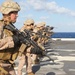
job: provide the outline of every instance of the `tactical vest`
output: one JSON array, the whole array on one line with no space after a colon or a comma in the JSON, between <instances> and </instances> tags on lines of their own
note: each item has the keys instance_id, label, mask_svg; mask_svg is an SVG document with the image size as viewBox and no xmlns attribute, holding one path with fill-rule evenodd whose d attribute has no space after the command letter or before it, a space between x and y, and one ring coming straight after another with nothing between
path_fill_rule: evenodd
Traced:
<instances>
[{"instance_id":1,"label":"tactical vest","mask_svg":"<svg viewBox=\"0 0 75 75\"><path fill-rule=\"evenodd\" d=\"M0 50L0 60L15 60L16 59L18 55L18 51L19 47L13 47L15 48L3 49L5 50ZM3 33L7 35L8 36L12 36L14 34L12 32L6 29L3 29Z\"/></svg>"}]
</instances>

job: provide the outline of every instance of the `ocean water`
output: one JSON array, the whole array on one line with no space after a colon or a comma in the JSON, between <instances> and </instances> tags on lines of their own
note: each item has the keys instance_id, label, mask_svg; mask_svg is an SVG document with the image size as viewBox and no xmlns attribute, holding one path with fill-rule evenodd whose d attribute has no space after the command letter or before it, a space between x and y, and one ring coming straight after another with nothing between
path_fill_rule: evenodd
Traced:
<instances>
[{"instance_id":1,"label":"ocean water","mask_svg":"<svg viewBox=\"0 0 75 75\"><path fill-rule=\"evenodd\" d=\"M75 32L54 32L54 34L50 37L55 38L75 38Z\"/></svg>"}]
</instances>

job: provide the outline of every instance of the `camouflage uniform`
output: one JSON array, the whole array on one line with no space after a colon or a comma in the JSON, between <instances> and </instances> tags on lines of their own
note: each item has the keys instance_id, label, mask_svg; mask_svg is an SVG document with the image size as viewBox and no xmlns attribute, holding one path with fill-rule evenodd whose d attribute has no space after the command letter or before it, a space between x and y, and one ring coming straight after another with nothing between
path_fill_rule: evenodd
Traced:
<instances>
[{"instance_id":1,"label":"camouflage uniform","mask_svg":"<svg viewBox=\"0 0 75 75\"><path fill-rule=\"evenodd\" d=\"M41 38L39 38L38 42L42 42L40 43L43 44L43 45L48 42L49 39L47 38L50 37L51 33L52 32L44 29L46 29L46 25L45 27L46 23L44 22L40 22L42 23L37 24L38 31L40 32L41 36Z\"/></svg>"},{"instance_id":2,"label":"camouflage uniform","mask_svg":"<svg viewBox=\"0 0 75 75\"><path fill-rule=\"evenodd\" d=\"M38 32L39 31L41 31L45 26L45 22L41 22L37 24L36 25L33 31L35 34L34 36L36 36L35 39L37 38L36 43L37 41L38 46L43 50L45 50L44 46L42 45L43 39L42 41L42 36L40 39ZM34 63L35 64L39 64L40 63L38 55L34 54L32 56Z\"/></svg>"},{"instance_id":3,"label":"camouflage uniform","mask_svg":"<svg viewBox=\"0 0 75 75\"><path fill-rule=\"evenodd\" d=\"M54 28L48 28L50 27L46 28L45 26L45 22L40 22L42 23L38 23L33 31L37 34L38 38L38 40L36 41L38 45L42 50L42 54L41 57L45 56L49 58L49 60L54 62L54 60L50 58L47 54L46 50L44 46L44 44L48 42L50 36L51 35L47 32L52 31L50 30ZM39 63L40 55L37 56L37 55L34 57L35 63Z\"/></svg>"},{"instance_id":4,"label":"camouflage uniform","mask_svg":"<svg viewBox=\"0 0 75 75\"><path fill-rule=\"evenodd\" d=\"M42 33L39 35L43 35L43 31L45 27L46 23L45 22L41 22L36 25L36 26L38 30L37 33L40 32ZM38 39L38 43L39 43L43 44L44 42L44 40L42 36Z\"/></svg>"},{"instance_id":5,"label":"camouflage uniform","mask_svg":"<svg viewBox=\"0 0 75 75\"><path fill-rule=\"evenodd\" d=\"M24 54L21 55L23 56L19 56L19 60L18 71L18 75L22 75L22 70L25 63L26 61L26 69L27 75L34 75L34 73L32 71L32 64L31 55L30 51L31 53L30 49L31 51L31 46L29 47L25 50ZM23 27L19 30L22 31L24 31L24 29L29 30L33 29L34 25L34 20L32 19L27 19L24 23Z\"/></svg>"},{"instance_id":6,"label":"camouflage uniform","mask_svg":"<svg viewBox=\"0 0 75 75\"><path fill-rule=\"evenodd\" d=\"M10 24L11 23L9 22L14 23L17 21L13 19L11 19L10 15L14 12L15 12L17 16L17 12L20 10L20 6L15 2L11 1L7 1L5 2L1 5L0 12L2 13L3 17L2 21L1 19L0 22L0 75L16 75L15 72L13 65L13 55L16 48L15 49L15 44L13 36L15 35L12 33L13 32L4 28L5 26ZM14 13L13 15L15 15ZM18 41L17 42L18 44Z\"/></svg>"}]
</instances>

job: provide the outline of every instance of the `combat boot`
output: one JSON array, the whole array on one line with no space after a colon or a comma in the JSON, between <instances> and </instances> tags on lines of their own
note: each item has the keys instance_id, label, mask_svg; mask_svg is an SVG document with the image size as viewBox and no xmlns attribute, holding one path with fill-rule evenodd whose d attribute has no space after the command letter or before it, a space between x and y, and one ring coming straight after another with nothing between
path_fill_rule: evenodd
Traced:
<instances>
[{"instance_id":1,"label":"combat boot","mask_svg":"<svg viewBox=\"0 0 75 75\"><path fill-rule=\"evenodd\" d=\"M27 75L36 75L32 72L28 72L30 73L27 73Z\"/></svg>"}]
</instances>

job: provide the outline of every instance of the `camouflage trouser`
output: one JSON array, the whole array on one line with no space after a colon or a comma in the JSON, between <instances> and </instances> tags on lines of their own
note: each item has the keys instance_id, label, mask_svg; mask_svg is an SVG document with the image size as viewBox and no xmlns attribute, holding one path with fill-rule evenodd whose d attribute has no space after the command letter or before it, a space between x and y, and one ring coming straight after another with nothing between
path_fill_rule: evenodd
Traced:
<instances>
[{"instance_id":1,"label":"camouflage trouser","mask_svg":"<svg viewBox=\"0 0 75 75\"><path fill-rule=\"evenodd\" d=\"M11 64L10 63L8 60L4 61L5 60L0 60L0 75L16 75L13 65Z\"/></svg>"},{"instance_id":2,"label":"camouflage trouser","mask_svg":"<svg viewBox=\"0 0 75 75\"><path fill-rule=\"evenodd\" d=\"M22 75L22 70L25 63L25 55L23 55L20 57L21 56L18 57L19 59L18 71L17 73L18 75Z\"/></svg>"},{"instance_id":3,"label":"camouflage trouser","mask_svg":"<svg viewBox=\"0 0 75 75\"><path fill-rule=\"evenodd\" d=\"M0 71L0 75L12 75L16 75L14 68L10 66L11 67L6 66L1 68L3 69L1 70ZM8 74L5 73L5 71L8 73Z\"/></svg>"},{"instance_id":4,"label":"camouflage trouser","mask_svg":"<svg viewBox=\"0 0 75 75\"><path fill-rule=\"evenodd\" d=\"M28 53L26 55L26 69L27 73L32 72L32 64L31 55L32 54Z\"/></svg>"},{"instance_id":5,"label":"camouflage trouser","mask_svg":"<svg viewBox=\"0 0 75 75\"><path fill-rule=\"evenodd\" d=\"M5 75L5 74L0 72L0 75Z\"/></svg>"},{"instance_id":6,"label":"camouflage trouser","mask_svg":"<svg viewBox=\"0 0 75 75\"><path fill-rule=\"evenodd\" d=\"M32 72L32 68L31 55L29 51L27 52L21 56L19 56L19 60L18 71L18 75L22 75L22 70L25 63L26 65L26 71L27 73ZM28 47L27 51L29 49Z\"/></svg>"}]
</instances>

